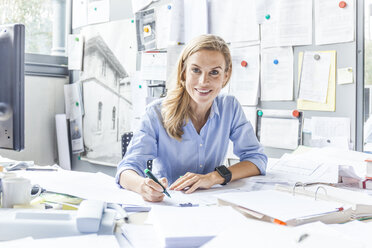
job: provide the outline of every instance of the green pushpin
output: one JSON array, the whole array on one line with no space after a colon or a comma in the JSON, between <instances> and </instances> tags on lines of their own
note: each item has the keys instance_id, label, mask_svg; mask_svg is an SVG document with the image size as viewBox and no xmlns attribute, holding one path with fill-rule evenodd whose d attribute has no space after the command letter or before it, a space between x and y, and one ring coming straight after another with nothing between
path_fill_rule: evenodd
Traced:
<instances>
[{"instance_id":1,"label":"green pushpin","mask_svg":"<svg viewBox=\"0 0 372 248\"><path fill-rule=\"evenodd\" d=\"M134 23L134 20L132 18L131 23Z\"/></svg>"},{"instance_id":2,"label":"green pushpin","mask_svg":"<svg viewBox=\"0 0 372 248\"><path fill-rule=\"evenodd\" d=\"M78 36L77 38L76 36L75 41L77 41L78 43L79 39Z\"/></svg>"},{"instance_id":3,"label":"green pushpin","mask_svg":"<svg viewBox=\"0 0 372 248\"><path fill-rule=\"evenodd\" d=\"M77 102L74 104L78 107L79 106L79 102Z\"/></svg>"},{"instance_id":4,"label":"green pushpin","mask_svg":"<svg viewBox=\"0 0 372 248\"><path fill-rule=\"evenodd\" d=\"M140 84L139 86L140 90L142 87Z\"/></svg>"},{"instance_id":5,"label":"green pushpin","mask_svg":"<svg viewBox=\"0 0 372 248\"><path fill-rule=\"evenodd\" d=\"M264 113L260 110L258 110L257 113L258 116L262 116L263 114Z\"/></svg>"},{"instance_id":6,"label":"green pushpin","mask_svg":"<svg viewBox=\"0 0 372 248\"><path fill-rule=\"evenodd\" d=\"M97 11L97 8L94 8L95 11Z\"/></svg>"},{"instance_id":7,"label":"green pushpin","mask_svg":"<svg viewBox=\"0 0 372 248\"><path fill-rule=\"evenodd\" d=\"M81 160L81 158L82 157L78 156L78 160Z\"/></svg>"},{"instance_id":8,"label":"green pushpin","mask_svg":"<svg viewBox=\"0 0 372 248\"><path fill-rule=\"evenodd\" d=\"M268 14L264 17L268 20L270 19L270 14Z\"/></svg>"}]
</instances>

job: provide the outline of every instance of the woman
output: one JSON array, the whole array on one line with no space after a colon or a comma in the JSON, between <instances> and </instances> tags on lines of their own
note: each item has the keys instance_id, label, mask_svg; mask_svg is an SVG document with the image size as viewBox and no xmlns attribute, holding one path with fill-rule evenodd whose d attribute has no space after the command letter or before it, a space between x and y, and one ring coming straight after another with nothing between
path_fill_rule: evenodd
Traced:
<instances>
[{"instance_id":1,"label":"woman","mask_svg":"<svg viewBox=\"0 0 372 248\"><path fill-rule=\"evenodd\" d=\"M191 41L184 49L178 61L177 76L174 86L165 99L160 99L148 106L139 128L134 134L125 156L118 166L116 180L123 187L141 194L146 201L162 201L164 196L162 187L154 181L145 177L144 172L147 160L153 160L153 172L161 181L166 188L171 183L170 190L186 190L185 193L191 193L200 188L206 189L216 184L225 184L233 180L261 174L265 174L267 158L262 152L262 148L258 142L250 122L247 121L241 106L233 96L219 95L222 88L226 86L231 76L232 66L230 51L226 43L219 36L209 35L202 35ZM234 144L234 153L240 158L240 162L227 168L222 165L228 148L229 138Z\"/></svg>"}]
</instances>

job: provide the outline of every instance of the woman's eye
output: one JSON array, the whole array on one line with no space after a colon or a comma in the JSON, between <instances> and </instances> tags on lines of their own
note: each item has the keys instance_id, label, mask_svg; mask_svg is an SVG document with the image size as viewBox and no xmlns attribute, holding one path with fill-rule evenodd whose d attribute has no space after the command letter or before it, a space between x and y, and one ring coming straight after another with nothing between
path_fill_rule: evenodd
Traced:
<instances>
[{"instance_id":1,"label":"woman's eye","mask_svg":"<svg viewBox=\"0 0 372 248\"><path fill-rule=\"evenodd\" d=\"M209 74L214 76L219 74L219 71L215 70L214 70L210 72L211 73Z\"/></svg>"},{"instance_id":2,"label":"woman's eye","mask_svg":"<svg viewBox=\"0 0 372 248\"><path fill-rule=\"evenodd\" d=\"M192 72L197 73L201 72L200 71L198 68L192 68Z\"/></svg>"}]
</instances>

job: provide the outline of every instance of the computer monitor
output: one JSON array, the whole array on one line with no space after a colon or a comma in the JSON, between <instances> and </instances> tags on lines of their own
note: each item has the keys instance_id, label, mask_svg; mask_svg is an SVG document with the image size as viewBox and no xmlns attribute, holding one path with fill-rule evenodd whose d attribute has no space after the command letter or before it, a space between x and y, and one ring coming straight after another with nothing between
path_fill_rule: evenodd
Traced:
<instances>
[{"instance_id":1,"label":"computer monitor","mask_svg":"<svg viewBox=\"0 0 372 248\"><path fill-rule=\"evenodd\" d=\"M19 151L24 149L24 72L25 40L25 27L21 24L8 24L6 25L0 25L0 148Z\"/></svg>"}]
</instances>

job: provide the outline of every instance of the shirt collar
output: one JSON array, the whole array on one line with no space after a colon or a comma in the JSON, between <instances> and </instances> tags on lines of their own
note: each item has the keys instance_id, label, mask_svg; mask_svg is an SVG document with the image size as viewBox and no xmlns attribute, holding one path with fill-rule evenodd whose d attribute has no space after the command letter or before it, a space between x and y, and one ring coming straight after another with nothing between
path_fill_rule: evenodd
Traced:
<instances>
[{"instance_id":1,"label":"shirt collar","mask_svg":"<svg viewBox=\"0 0 372 248\"><path fill-rule=\"evenodd\" d=\"M211 108L211 109L210 113L209 118L212 119L216 113L217 116L220 116L219 110L217 104L217 97L216 97L213 102Z\"/></svg>"}]
</instances>

